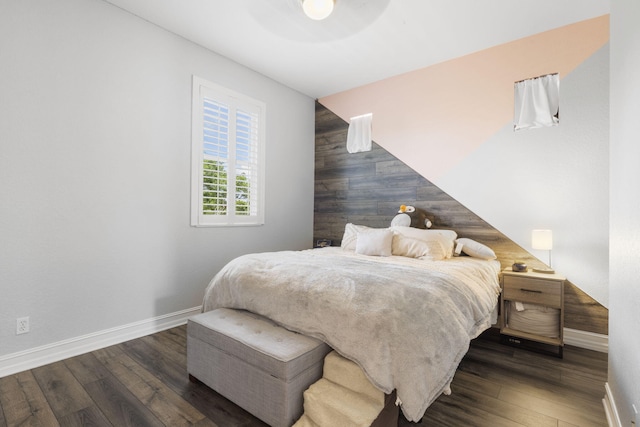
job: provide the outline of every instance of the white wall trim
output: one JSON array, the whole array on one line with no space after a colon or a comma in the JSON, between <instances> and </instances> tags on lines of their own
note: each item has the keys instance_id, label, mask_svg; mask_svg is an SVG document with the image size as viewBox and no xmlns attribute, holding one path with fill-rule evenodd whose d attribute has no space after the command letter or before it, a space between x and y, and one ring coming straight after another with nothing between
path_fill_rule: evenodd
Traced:
<instances>
[{"instance_id":1,"label":"white wall trim","mask_svg":"<svg viewBox=\"0 0 640 427\"><path fill-rule=\"evenodd\" d=\"M606 394L603 399L603 403L607 420L608 426L611 427L622 427L622 426L613 395L609 386L608 381L605 385Z\"/></svg>"},{"instance_id":2,"label":"white wall trim","mask_svg":"<svg viewBox=\"0 0 640 427\"><path fill-rule=\"evenodd\" d=\"M34 368L116 344L178 326L186 323L188 318L201 312L201 306L180 311L89 334L10 354L0 357L0 378Z\"/></svg>"},{"instance_id":3,"label":"white wall trim","mask_svg":"<svg viewBox=\"0 0 640 427\"><path fill-rule=\"evenodd\" d=\"M133 339L185 324L188 318L201 312L201 306L192 308L156 317L77 337L3 356L0 356L0 378L68 358ZM565 344L596 351L608 353L608 335L564 328L564 340Z\"/></svg>"},{"instance_id":4,"label":"white wall trim","mask_svg":"<svg viewBox=\"0 0 640 427\"><path fill-rule=\"evenodd\" d=\"M599 352L608 353L608 335L606 335L590 332L572 329L568 328L564 328L563 335L564 333L564 344L570 345Z\"/></svg>"}]
</instances>

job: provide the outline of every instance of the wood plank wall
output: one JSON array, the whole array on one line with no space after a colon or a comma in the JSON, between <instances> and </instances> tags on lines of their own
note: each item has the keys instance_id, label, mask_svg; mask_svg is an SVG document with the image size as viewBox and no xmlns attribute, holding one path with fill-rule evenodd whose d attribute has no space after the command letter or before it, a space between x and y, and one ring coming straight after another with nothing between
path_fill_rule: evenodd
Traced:
<instances>
[{"instance_id":1,"label":"wood plank wall","mask_svg":"<svg viewBox=\"0 0 640 427\"><path fill-rule=\"evenodd\" d=\"M349 222L374 227L388 227L401 204L413 205L428 211L435 228L454 229L460 237L467 237L488 245L495 251L503 268L510 267L514 260L522 260L532 267L544 267L543 263L451 197L374 142L371 152L349 154L346 150L347 123L320 104L316 102L315 175L314 242L318 239L331 239L334 245L340 244L345 224ZM602 334L608 334L608 310L583 292L571 282L567 282L565 289L565 327Z\"/></svg>"}]
</instances>

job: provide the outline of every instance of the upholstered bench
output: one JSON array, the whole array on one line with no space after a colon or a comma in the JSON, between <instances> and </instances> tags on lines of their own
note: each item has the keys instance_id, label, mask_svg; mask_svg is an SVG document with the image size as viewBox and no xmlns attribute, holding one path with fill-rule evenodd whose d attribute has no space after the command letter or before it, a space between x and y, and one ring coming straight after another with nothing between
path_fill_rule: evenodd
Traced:
<instances>
[{"instance_id":1,"label":"upholstered bench","mask_svg":"<svg viewBox=\"0 0 640 427\"><path fill-rule=\"evenodd\" d=\"M191 377L200 381L273 427L289 427L303 414L303 392L322 376L324 356L332 349L319 340L284 329L268 319L246 311L221 308L190 317L187 327L187 369Z\"/></svg>"}]
</instances>

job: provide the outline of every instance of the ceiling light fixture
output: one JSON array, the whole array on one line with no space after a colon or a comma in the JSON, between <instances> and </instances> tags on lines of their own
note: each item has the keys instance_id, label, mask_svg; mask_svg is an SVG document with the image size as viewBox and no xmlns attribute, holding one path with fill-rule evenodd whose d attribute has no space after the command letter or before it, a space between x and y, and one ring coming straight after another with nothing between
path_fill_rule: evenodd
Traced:
<instances>
[{"instance_id":1,"label":"ceiling light fixture","mask_svg":"<svg viewBox=\"0 0 640 427\"><path fill-rule=\"evenodd\" d=\"M332 13L335 4L335 0L302 0L302 7L305 14L310 18L314 20L322 20L328 17Z\"/></svg>"}]
</instances>

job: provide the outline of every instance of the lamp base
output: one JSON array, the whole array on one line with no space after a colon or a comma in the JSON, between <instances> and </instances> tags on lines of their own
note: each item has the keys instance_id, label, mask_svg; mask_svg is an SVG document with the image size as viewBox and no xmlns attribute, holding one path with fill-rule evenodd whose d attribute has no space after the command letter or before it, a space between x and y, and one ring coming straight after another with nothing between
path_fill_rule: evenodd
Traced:
<instances>
[{"instance_id":1,"label":"lamp base","mask_svg":"<svg viewBox=\"0 0 640 427\"><path fill-rule=\"evenodd\" d=\"M533 268L532 271L534 272L548 274L554 274L555 272L556 271L550 268Z\"/></svg>"}]
</instances>

